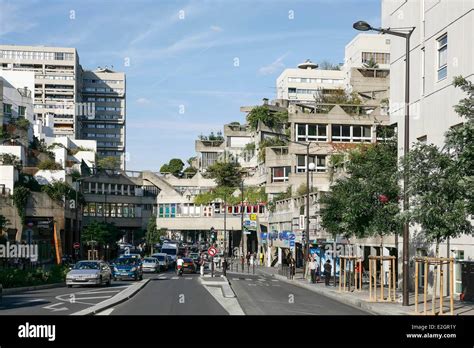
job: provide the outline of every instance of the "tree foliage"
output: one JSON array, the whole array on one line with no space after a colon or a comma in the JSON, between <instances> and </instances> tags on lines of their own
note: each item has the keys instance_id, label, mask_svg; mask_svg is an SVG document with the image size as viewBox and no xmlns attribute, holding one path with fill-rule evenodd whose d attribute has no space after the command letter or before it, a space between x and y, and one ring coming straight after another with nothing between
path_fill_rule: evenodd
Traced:
<instances>
[{"instance_id":1,"label":"tree foliage","mask_svg":"<svg viewBox=\"0 0 474 348\"><path fill-rule=\"evenodd\" d=\"M347 237L354 236L362 238L374 235L381 236L398 232L400 228L400 221L398 217L399 209L399 187L397 181L397 152L395 140L371 145L362 145L349 152L346 168L348 176L337 180L331 187L331 191L321 195L320 202L322 206L322 226L328 230L332 235L342 234Z\"/></svg>"},{"instance_id":2,"label":"tree foliage","mask_svg":"<svg viewBox=\"0 0 474 348\"><path fill-rule=\"evenodd\" d=\"M208 167L205 176L211 178L215 180L218 187L224 186L225 187L236 187L240 185L241 179L241 175L240 166L238 163L230 162L217 162L212 165Z\"/></svg>"},{"instance_id":3,"label":"tree foliage","mask_svg":"<svg viewBox=\"0 0 474 348\"><path fill-rule=\"evenodd\" d=\"M96 161L96 165L98 169L103 170L116 170L120 169L121 165L121 160L117 157L112 156L108 156L99 159Z\"/></svg>"},{"instance_id":4,"label":"tree foliage","mask_svg":"<svg viewBox=\"0 0 474 348\"><path fill-rule=\"evenodd\" d=\"M93 221L85 227L82 232L81 239L82 237L82 243L86 244L87 242L92 240L96 241L99 245L112 244L116 243L124 234L112 223L108 223L100 221Z\"/></svg>"},{"instance_id":5,"label":"tree foliage","mask_svg":"<svg viewBox=\"0 0 474 348\"><path fill-rule=\"evenodd\" d=\"M180 176L183 170L184 166L183 160L176 158L170 160L168 164L164 164L160 169L161 174L162 173L170 173L174 175L175 176Z\"/></svg>"},{"instance_id":6,"label":"tree foliage","mask_svg":"<svg viewBox=\"0 0 474 348\"><path fill-rule=\"evenodd\" d=\"M270 110L266 105L254 107L248 114L246 118L247 122L252 130L256 130L259 122L261 122L270 128L279 130L285 127L288 122L288 112L286 111L275 112Z\"/></svg>"},{"instance_id":7,"label":"tree foliage","mask_svg":"<svg viewBox=\"0 0 474 348\"><path fill-rule=\"evenodd\" d=\"M38 164L38 169L43 170L59 170L63 169L61 165L62 164L56 163L54 159L45 159Z\"/></svg>"}]
</instances>

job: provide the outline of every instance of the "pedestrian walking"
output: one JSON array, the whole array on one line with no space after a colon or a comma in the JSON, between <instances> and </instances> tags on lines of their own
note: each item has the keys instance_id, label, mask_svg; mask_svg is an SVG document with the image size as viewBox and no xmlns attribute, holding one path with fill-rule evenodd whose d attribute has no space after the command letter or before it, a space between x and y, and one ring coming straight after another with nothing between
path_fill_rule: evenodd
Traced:
<instances>
[{"instance_id":1,"label":"pedestrian walking","mask_svg":"<svg viewBox=\"0 0 474 348\"><path fill-rule=\"evenodd\" d=\"M204 267L205 263L204 254L205 253L201 254L200 263L200 275L203 276L204 276Z\"/></svg>"},{"instance_id":2,"label":"pedestrian walking","mask_svg":"<svg viewBox=\"0 0 474 348\"><path fill-rule=\"evenodd\" d=\"M332 266L330 260L327 260L324 266L325 286L329 286L330 277L331 275Z\"/></svg>"},{"instance_id":3,"label":"pedestrian walking","mask_svg":"<svg viewBox=\"0 0 474 348\"><path fill-rule=\"evenodd\" d=\"M310 262L309 265L310 270L311 274L311 283L316 283L316 261L314 257L312 257Z\"/></svg>"},{"instance_id":4,"label":"pedestrian walking","mask_svg":"<svg viewBox=\"0 0 474 348\"><path fill-rule=\"evenodd\" d=\"M294 278L295 273L296 269L296 261L292 254L290 252L290 279L293 280Z\"/></svg>"}]
</instances>

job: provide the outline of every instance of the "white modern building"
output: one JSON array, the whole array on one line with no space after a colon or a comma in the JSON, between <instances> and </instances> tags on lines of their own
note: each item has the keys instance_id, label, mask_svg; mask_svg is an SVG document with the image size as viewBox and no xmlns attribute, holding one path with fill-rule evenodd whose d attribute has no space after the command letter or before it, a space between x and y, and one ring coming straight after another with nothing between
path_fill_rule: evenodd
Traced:
<instances>
[{"instance_id":1,"label":"white modern building","mask_svg":"<svg viewBox=\"0 0 474 348\"><path fill-rule=\"evenodd\" d=\"M315 99L326 93L330 93L335 90L340 90L344 88L344 72L340 70L326 70L318 69L318 65L307 60L303 63L299 64L297 68L293 68L285 69L279 76L276 81L277 95L277 99L289 100L290 102L309 103L314 103Z\"/></svg>"},{"instance_id":2,"label":"white modern building","mask_svg":"<svg viewBox=\"0 0 474 348\"><path fill-rule=\"evenodd\" d=\"M415 27L410 40L410 144L420 141L442 146L444 142L444 133L451 127L463 122L453 108L464 96L463 92L453 86L453 77L462 76L472 81L474 72L474 2L470 0L441 0L437 1L415 0L405 1L383 0L382 5L382 27L398 28ZM399 155L403 155L404 130L405 42L403 38L386 36L391 40L390 60L391 64L390 95L391 123L397 123ZM463 236L440 245L440 257L454 257L458 260L474 259L474 238L470 236ZM432 255L435 247L411 240L410 256ZM455 292L460 293L460 265L456 263L456 278ZM413 227L410 231L412 237L419 231L420 227ZM401 250L402 237L397 248Z\"/></svg>"}]
</instances>

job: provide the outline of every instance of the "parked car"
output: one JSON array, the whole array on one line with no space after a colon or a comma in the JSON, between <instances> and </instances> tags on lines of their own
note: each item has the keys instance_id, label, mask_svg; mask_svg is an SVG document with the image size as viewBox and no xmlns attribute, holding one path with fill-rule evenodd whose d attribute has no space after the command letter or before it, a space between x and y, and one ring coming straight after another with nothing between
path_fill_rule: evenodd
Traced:
<instances>
[{"instance_id":1,"label":"parked car","mask_svg":"<svg viewBox=\"0 0 474 348\"><path fill-rule=\"evenodd\" d=\"M143 267L143 272L151 272L155 273L159 272L160 268L160 265L158 259L154 257L145 257L143 260L142 269Z\"/></svg>"},{"instance_id":2,"label":"parked car","mask_svg":"<svg viewBox=\"0 0 474 348\"><path fill-rule=\"evenodd\" d=\"M169 266L167 255L168 254L160 253L156 253L151 256L157 259L159 263L159 269L160 271L164 271L168 270Z\"/></svg>"},{"instance_id":3,"label":"parked car","mask_svg":"<svg viewBox=\"0 0 474 348\"><path fill-rule=\"evenodd\" d=\"M135 257L125 256L120 257L114 262L113 275L114 280L119 279L126 279L143 280L143 271L141 259Z\"/></svg>"},{"instance_id":4,"label":"parked car","mask_svg":"<svg viewBox=\"0 0 474 348\"><path fill-rule=\"evenodd\" d=\"M66 283L67 287L71 287L74 285L101 285L105 283L107 286L111 285L112 276L112 272L109 266L105 262L101 261L80 261L75 264L67 274L66 279Z\"/></svg>"},{"instance_id":5,"label":"parked car","mask_svg":"<svg viewBox=\"0 0 474 348\"><path fill-rule=\"evenodd\" d=\"M191 258L183 258L183 272L194 273L196 273L197 269L197 267L193 259Z\"/></svg>"}]
</instances>

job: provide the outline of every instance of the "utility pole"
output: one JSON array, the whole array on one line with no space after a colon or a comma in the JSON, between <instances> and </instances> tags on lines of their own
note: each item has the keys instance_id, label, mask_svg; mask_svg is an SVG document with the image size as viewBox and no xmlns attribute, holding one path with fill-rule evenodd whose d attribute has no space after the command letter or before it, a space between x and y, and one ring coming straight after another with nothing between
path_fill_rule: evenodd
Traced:
<instances>
[{"instance_id":1,"label":"utility pole","mask_svg":"<svg viewBox=\"0 0 474 348\"><path fill-rule=\"evenodd\" d=\"M244 183L242 178L241 185L241 248L242 254L245 258L246 254L246 236L244 230Z\"/></svg>"}]
</instances>

